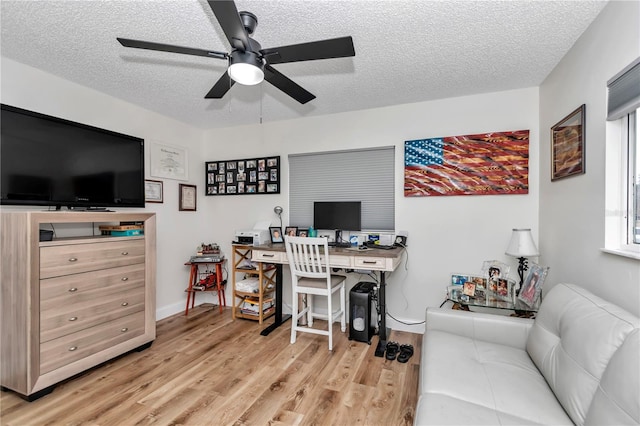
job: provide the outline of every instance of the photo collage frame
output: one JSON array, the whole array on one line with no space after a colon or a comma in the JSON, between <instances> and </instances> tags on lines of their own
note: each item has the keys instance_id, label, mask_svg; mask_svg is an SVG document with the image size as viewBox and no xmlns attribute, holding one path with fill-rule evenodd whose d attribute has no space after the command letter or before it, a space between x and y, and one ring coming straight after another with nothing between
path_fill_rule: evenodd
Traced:
<instances>
[{"instance_id":1,"label":"photo collage frame","mask_svg":"<svg viewBox=\"0 0 640 426\"><path fill-rule=\"evenodd\" d=\"M235 195L276 194L280 193L280 156L265 157L220 161L205 161L206 185L205 196L226 195Z\"/></svg>"}]
</instances>

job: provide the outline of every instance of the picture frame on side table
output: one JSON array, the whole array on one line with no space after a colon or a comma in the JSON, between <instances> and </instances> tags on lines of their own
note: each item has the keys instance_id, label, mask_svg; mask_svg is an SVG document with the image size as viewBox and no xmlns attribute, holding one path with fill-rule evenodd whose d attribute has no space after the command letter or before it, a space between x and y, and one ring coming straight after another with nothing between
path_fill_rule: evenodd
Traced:
<instances>
[{"instance_id":1,"label":"picture frame on side table","mask_svg":"<svg viewBox=\"0 0 640 426\"><path fill-rule=\"evenodd\" d=\"M179 184L179 211L196 211L197 207L197 185Z\"/></svg>"},{"instance_id":2,"label":"picture frame on side table","mask_svg":"<svg viewBox=\"0 0 640 426\"><path fill-rule=\"evenodd\" d=\"M163 203L163 182L155 180L149 180L145 179L145 202L154 203Z\"/></svg>"},{"instance_id":3,"label":"picture frame on side table","mask_svg":"<svg viewBox=\"0 0 640 426\"><path fill-rule=\"evenodd\" d=\"M529 268L528 274L518 295L518 298L523 302L530 307L535 306L540 296L542 287L548 271L549 267L543 267L537 264L531 264Z\"/></svg>"},{"instance_id":4,"label":"picture frame on side table","mask_svg":"<svg viewBox=\"0 0 640 426\"><path fill-rule=\"evenodd\" d=\"M269 227L270 234L272 243L283 243L284 241L283 235L281 227Z\"/></svg>"},{"instance_id":5,"label":"picture frame on side table","mask_svg":"<svg viewBox=\"0 0 640 426\"><path fill-rule=\"evenodd\" d=\"M551 128L551 181L553 181L572 176L585 173L585 141L586 105L583 104L560 121Z\"/></svg>"}]
</instances>

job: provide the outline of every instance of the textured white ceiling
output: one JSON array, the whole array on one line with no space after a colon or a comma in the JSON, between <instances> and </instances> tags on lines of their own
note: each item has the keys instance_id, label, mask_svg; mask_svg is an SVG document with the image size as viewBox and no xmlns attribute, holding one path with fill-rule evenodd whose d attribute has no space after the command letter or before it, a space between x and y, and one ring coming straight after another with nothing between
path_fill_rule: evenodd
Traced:
<instances>
[{"instance_id":1,"label":"textured white ceiling","mask_svg":"<svg viewBox=\"0 0 640 426\"><path fill-rule=\"evenodd\" d=\"M356 57L276 65L277 69L318 97L302 106L266 82L250 87L236 84L221 101L203 98L226 69L226 60L125 48L115 40L119 37L228 52L229 45L205 0L155 1L17 1L1 0L1 52L4 56L201 128L223 127L318 115L527 87L538 86L607 3L603 1L479 1L277 0L236 0L237 9L256 13L259 22L254 37L266 48L352 35L356 52Z\"/></svg>"}]
</instances>

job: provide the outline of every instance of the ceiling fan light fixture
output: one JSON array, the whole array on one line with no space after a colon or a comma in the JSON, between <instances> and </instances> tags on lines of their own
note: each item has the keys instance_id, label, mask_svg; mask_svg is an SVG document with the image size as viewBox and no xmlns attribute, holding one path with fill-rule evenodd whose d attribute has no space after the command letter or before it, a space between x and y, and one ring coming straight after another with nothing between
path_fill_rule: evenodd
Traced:
<instances>
[{"instance_id":1,"label":"ceiling fan light fixture","mask_svg":"<svg viewBox=\"0 0 640 426\"><path fill-rule=\"evenodd\" d=\"M264 77L264 64L261 58L256 53L247 51L243 52L239 51L234 51L229 58L229 63L228 72L230 77L239 84L246 85L256 85L263 81Z\"/></svg>"}]
</instances>

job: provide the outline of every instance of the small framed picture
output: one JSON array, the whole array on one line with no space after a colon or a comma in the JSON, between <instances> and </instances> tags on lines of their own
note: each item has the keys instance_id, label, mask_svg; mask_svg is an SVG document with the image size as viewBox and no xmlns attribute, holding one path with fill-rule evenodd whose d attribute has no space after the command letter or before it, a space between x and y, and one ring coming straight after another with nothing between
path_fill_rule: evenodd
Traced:
<instances>
[{"instance_id":1,"label":"small framed picture","mask_svg":"<svg viewBox=\"0 0 640 426\"><path fill-rule=\"evenodd\" d=\"M541 290L549 268L535 264L531 264L528 274L518 295L518 299L519 299L530 307L534 306L540 296Z\"/></svg>"},{"instance_id":2,"label":"small framed picture","mask_svg":"<svg viewBox=\"0 0 640 426\"><path fill-rule=\"evenodd\" d=\"M463 274L452 274L451 277L451 285L456 285L461 286L465 283L469 281L470 281L470 279L469 275Z\"/></svg>"},{"instance_id":3,"label":"small framed picture","mask_svg":"<svg viewBox=\"0 0 640 426\"><path fill-rule=\"evenodd\" d=\"M284 241L281 227L270 227L269 230L270 230L271 242L274 243L283 243Z\"/></svg>"},{"instance_id":4,"label":"small framed picture","mask_svg":"<svg viewBox=\"0 0 640 426\"><path fill-rule=\"evenodd\" d=\"M471 297L475 297L475 293L476 287L474 283L470 282L465 282L463 285L463 294L468 296Z\"/></svg>"},{"instance_id":5,"label":"small framed picture","mask_svg":"<svg viewBox=\"0 0 640 426\"><path fill-rule=\"evenodd\" d=\"M302 237L308 237L308 228L298 228L297 231L297 236Z\"/></svg>"},{"instance_id":6,"label":"small framed picture","mask_svg":"<svg viewBox=\"0 0 640 426\"><path fill-rule=\"evenodd\" d=\"M294 226L287 226L285 229L285 235L290 236L297 236L297 232L298 228Z\"/></svg>"},{"instance_id":7,"label":"small framed picture","mask_svg":"<svg viewBox=\"0 0 640 426\"><path fill-rule=\"evenodd\" d=\"M586 105L583 104L551 128L551 179L552 181L579 174L585 174L585 125Z\"/></svg>"},{"instance_id":8,"label":"small framed picture","mask_svg":"<svg viewBox=\"0 0 640 426\"><path fill-rule=\"evenodd\" d=\"M196 185L179 184L179 211L196 211L197 204L196 203L197 188Z\"/></svg>"},{"instance_id":9,"label":"small framed picture","mask_svg":"<svg viewBox=\"0 0 640 426\"><path fill-rule=\"evenodd\" d=\"M163 203L163 182L155 180L145 180L145 202L156 203Z\"/></svg>"}]
</instances>

